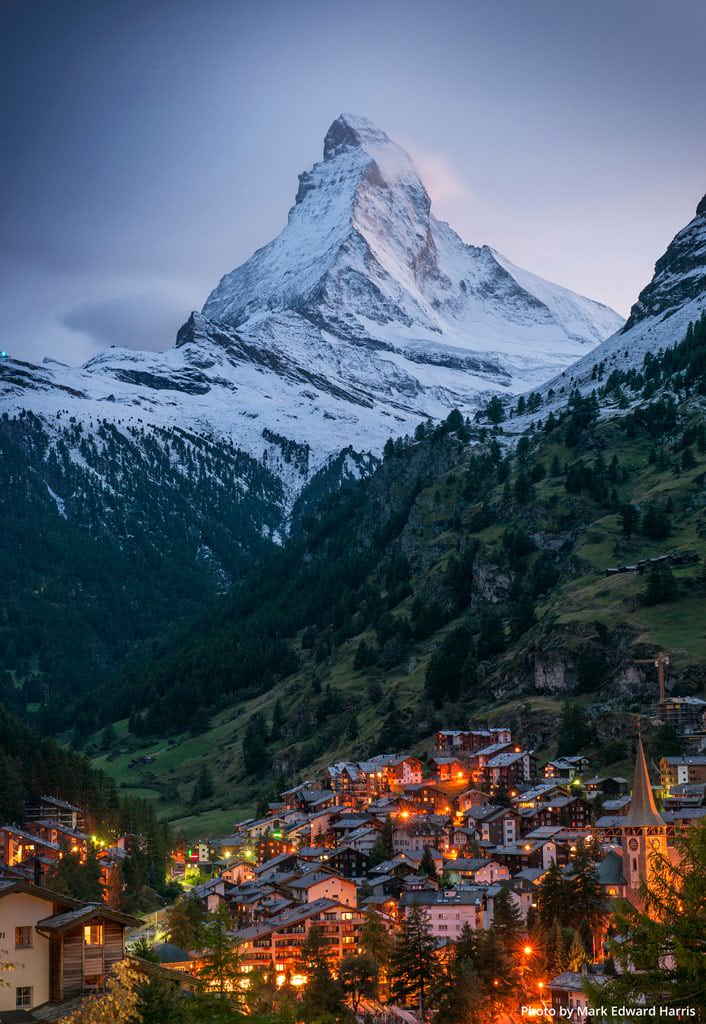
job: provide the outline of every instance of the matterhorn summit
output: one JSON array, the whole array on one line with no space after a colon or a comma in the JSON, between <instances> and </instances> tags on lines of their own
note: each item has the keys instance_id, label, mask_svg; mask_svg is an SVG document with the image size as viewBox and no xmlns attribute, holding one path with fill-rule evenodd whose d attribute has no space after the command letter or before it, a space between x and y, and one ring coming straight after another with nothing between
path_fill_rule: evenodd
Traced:
<instances>
[{"instance_id":1,"label":"matterhorn summit","mask_svg":"<svg viewBox=\"0 0 706 1024\"><path fill-rule=\"evenodd\" d=\"M488 247L466 245L448 225L433 218L430 198L408 154L365 118L341 115L325 134L323 160L301 176L298 192L283 232L220 282L203 307L203 316L232 327L255 340L264 336L289 356L302 355L302 339L308 337L317 370L329 375L339 365L342 383L358 384L401 414L438 415L453 405L472 409L486 391L524 390L572 362L622 326L622 320L613 310L533 276Z\"/></svg>"},{"instance_id":2,"label":"matterhorn summit","mask_svg":"<svg viewBox=\"0 0 706 1024\"><path fill-rule=\"evenodd\" d=\"M49 433L58 416L71 416L92 434L108 421L122 432L154 430L163 438L174 429L234 446L273 476L288 504L316 473L337 460L342 471L361 472L360 453L379 453L388 437L411 432L422 419L444 417L455 406L469 415L495 393L513 394L529 390L564 369L621 327L623 321L613 310L522 270L490 247L466 244L449 226L433 217L430 198L409 155L367 119L341 114L325 134L322 160L300 176L296 197L283 232L222 279L199 312L192 313L178 333L175 346L161 353L111 348L77 369L52 361L37 367L10 359L0 365L0 408L12 413L25 408L44 419Z\"/></svg>"}]
</instances>

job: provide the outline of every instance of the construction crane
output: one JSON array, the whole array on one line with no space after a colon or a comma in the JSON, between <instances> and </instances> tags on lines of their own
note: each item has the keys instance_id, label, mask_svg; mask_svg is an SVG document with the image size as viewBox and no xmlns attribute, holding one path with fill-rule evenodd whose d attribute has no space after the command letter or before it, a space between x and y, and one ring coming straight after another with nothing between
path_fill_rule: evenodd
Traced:
<instances>
[{"instance_id":1,"label":"construction crane","mask_svg":"<svg viewBox=\"0 0 706 1024\"><path fill-rule=\"evenodd\" d=\"M670 657L663 652L659 652L654 658L644 659L633 659L634 664L652 665L657 668L659 688L659 700L660 704L664 702L666 697L665 684L665 668L669 666L670 662Z\"/></svg>"}]
</instances>

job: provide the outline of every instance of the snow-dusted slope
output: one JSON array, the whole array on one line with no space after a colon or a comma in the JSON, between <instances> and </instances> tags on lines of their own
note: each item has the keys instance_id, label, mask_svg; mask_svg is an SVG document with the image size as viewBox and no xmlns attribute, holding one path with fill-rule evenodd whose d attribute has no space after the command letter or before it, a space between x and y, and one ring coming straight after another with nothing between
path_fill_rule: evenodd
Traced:
<instances>
[{"instance_id":1,"label":"snow-dusted slope","mask_svg":"<svg viewBox=\"0 0 706 1024\"><path fill-rule=\"evenodd\" d=\"M640 294L624 327L566 370L547 382L541 392L553 390L560 403L568 388L577 386L583 391L595 386L592 379L593 367L600 363L605 364L604 377L613 369L641 368L646 352L656 352L681 340L690 322L696 321L706 310L706 195L698 204L695 217L676 235L656 264L653 278Z\"/></svg>"},{"instance_id":2,"label":"snow-dusted slope","mask_svg":"<svg viewBox=\"0 0 706 1024\"><path fill-rule=\"evenodd\" d=\"M593 348L621 325L621 318L610 309L523 271L488 247L467 246L451 228L433 217L429 197L408 155L368 121L344 114L332 124L325 138L323 160L300 176L297 196L282 234L221 280L200 313L194 313L180 331L174 348L162 353L111 349L76 370L51 361L38 368L10 360L0 364L0 408L10 411L25 407L43 415L49 424L61 408L85 423L149 424L161 429L173 425L235 444L284 479L290 498L334 455L349 445L358 451L379 451L389 435L410 432L423 417L444 417L454 406L470 413L495 392L517 393L538 385Z\"/></svg>"}]
</instances>

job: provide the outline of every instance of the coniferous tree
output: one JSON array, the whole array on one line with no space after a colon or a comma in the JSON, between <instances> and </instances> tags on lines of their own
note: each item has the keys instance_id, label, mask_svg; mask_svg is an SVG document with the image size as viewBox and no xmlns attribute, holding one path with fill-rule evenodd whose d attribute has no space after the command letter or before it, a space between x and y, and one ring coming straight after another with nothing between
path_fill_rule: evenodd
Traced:
<instances>
[{"instance_id":1,"label":"coniferous tree","mask_svg":"<svg viewBox=\"0 0 706 1024\"><path fill-rule=\"evenodd\" d=\"M196 804L210 798L214 792L214 786L212 777L209 769L206 763L202 763L201 767L194 786L191 799L191 804Z\"/></svg>"},{"instance_id":2,"label":"coniferous tree","mask_svg":"<svg viewBox=\"0 0 706 1024\"><path fill-rule=\"evenodd\" d=\"M206 920L201 929L201 943L203 948L200 955L201 965L198 974L209 990L217 993L222 998L226 997L235 1005L241 1004L243 1000L241 965L242 956L232 936L233 923L228 908L225 904L220 904L217 910L206 915Z\"/></svg>"},{"instance_id":3,"label":"coniferous tree","mask_svg":"<svg viewBox=\"0 0 706 1024\"><path fill-rule=\"evenodd\" d=\"M651 738L650 745L650 751L651 757L657 761L662 757L673 756L677 756L683 754L684 746L682 738L671 723L664 723L655 730Z\"/></svg>"},{"instance_id":4,"label":"coniferous tree","mask_svg":"<svg viewBox=\"0 0 706 1024\"><path fill-rule=\"evenodd\" d=\"M423 852L419 867L420 873L425 875L431 879L437 879L438 875L436 867L436 864L429 846L425 846Z\"/></svg>"},{"instance_id":5,"label":"coniferous tree","mask_svg":"<svg viewBox=\"0 0 706 1024\"><path fill-rule=\"evenodd\" d=\"M270 731L270 740L275 741L281 738L285 720L281 702L278 698L273 709Z\"/></svg>"},{"instance_id":6,"label":"coniferous tree","mask_svg":"<svg viewBox=\"0 0 706 1024\"><path fill-rule=\"evenodd\" d=\"M266 747L268 737L264 717L260 712L256 712L250 719L246 728L242 744L243 756L243 763L246 774L253 775L265 770L269 765L269 757Z\"/></svg>"},{"instance_id":7,"label":"coniferous tree","mask_svg":"<svg viewBox=\"0 0 706 1024\"><path fill-rule=\"evenodd\" d=\"M477 938L477 947L476 968L495 1016L501 1013L503 1009L507 1010L514 1001L519 986L518 961L517 950L506 947L502 938L502 932L492 926Z\"/></svg>"},{"instance_id":8,"label":"coniferous tree","mask_svg":"<svg viewBox=\"0 0 706 1024\"><path fill-rule=\"evenodd\" d=\"M628 540L631 538L639 523L639 514L637 508L629 503L621 505L618 516L622 531L623 536Z\"/></svg>"},{"instance_id":9,"label":"coniferous tree","mask_svg":"<svg viewBox=\"0 0 706 1024\"><path fill-rule=\"evenodd\" d=\"M360 934L360 945L363 952L373 957L379 968L386 971L389 966L393 945L393 939L379 911L371 905L366 911Z\"/></svg>"},{"instance_id":10,"label":"coniferous tree","mask_svg":"<svg viewBox=\"0 0 706 1024\"><path fill-rule=\"evenodd\" d=\"M555 921L562 923L565 917L567 901L567 886L564 878L557 864L553 861L540 883L538 894L538 907L539 917L546 932L551 930Z\"/></svg>"},{"instance_id":11,"label":"coniferous tree","mask_svg":"<svg viewBox=\"0 0 706 1024\"><path fill-rule=\"evenodd\" d=\"M546 950L547 970L552 977L557 975L566 970L566 955L564 934L559 920L556 916L552 922L548 932Z\"/></svg>"},{"instance_id":12,"label":"coniferous tree","mask_svg":"<svg viewBox=\"0 0 706 1024\"><path fill-rule=\"evenodd\" d=\"M676 579L669 565L658 564L650 567L644 598L645 604L649 606L672 602L678 597L678 587Z\"/></svg>"},{"instance_id":13,"label":"coniferous tree","mask_svg":"<svg viewBox=\"0 0 706 1024\"><path fill-rule=\"evenodd\" d=\"M548 972L547 956L548 936L547 930L538 915L537 915L528 934L528 943L532 950L532 958L531 963L534 973L538 979L544 979Z\"/></svg>"},{"instance_id":14,"label":"coniferous tree","mask_svg":"<svg viewBox=\"0 0 706 1024\"><path fill-rule=\"evenodd\" d=\"M298 971L308 978L302 1002L302 1019L315 1019L319 1015L329 1014L334 1015L340 1013L343 1007L344 990L341 984L333 976L327 955L324 933L321 925L313 925L301 947L297 967Z\"/></svg>"},{"instance_id":15,"label":"coniferous tree","mask_svg":"<svg viewBox=\"0 0 706 1024\"><path fill-rule=\"evenodd\" d=\"M564 919L577 927L584 921L592 930L597 928L605 912L605 900L598 876L596 866L585 847L580 847L571 862L571 874L568 884L568 906Z\"/></svg>"},{"instance_id":16,"label":"coniferous tree","mask_svg":"<svg viewBox=\"0 0 706 1024\"><path fill-rule=\"evenodd\" d=\"M418 1004L422 1016L435 973L434 949L435 943L431 933L427 912L422 907L414 906L407 911L401 932L396 940L392 953L390 969L392 984L391 988L393 997L404 1002L413 1001Z\"/></svg>"},{"instance_id":17,"label":"coniferous tree","mask_svg":"<svg viewBox=\"0 0 706 1024\"><path fill-rule=\"evenodd\" d=\"M595 735L585 710L580 705L566 702L563 707L559 727L559 741L557 751L558 756L578 753L581 749L591 745L594 740Z\"/></svg>"},{"instance_id":18,"label":"coniferous tree","mask_svg":"<svg viewBox=\"0 0 706 1024\"><path fill-rule=\"evenodd\" d=\"M369 862L371 867L375 866L394 857L394 849L393 840L394 826L391 818L388 815L371 849Z\"/></svg>"},{"instance_id":19,"label":"coniferous tree","mask_svg":"<svg viewBox=\"0 0 706 1024\"><path fill-rule=\"evenodd\" d=\"M108 723L102 731L100 744L102 751L110 751L115 744L116 738L115 730L112 723Z\"/></svg>"},{"instance_id":20,"label":"coniferous tree","mask_svg":"<svg viewBox=\"0 0 706 1024\"><path fill-rule=\"evenodd\" d=\"M595 955L595 943L594 932L590 924L585 920L580 922L578 932L584 947L588 961L593 962Z\"/></svg>"},{"instance_id":21,"label":"coniferous tree","mask_svg":"<svg viewBox=\"0 0 706 1024\"><path fill-rule=\"evenodd\" d=\"M507 887L503 887L493 900L493 920L492 925L500 941L507 951L516 951L520 944L520 940L524 929L522 915L517 905L512 898L510 891Z\"/></svg>"},{"instance_id":22,"label":"coniferous tree","mask_svg":"<svg viewBox=\"0 0 706 1024\"><path fill-rule=\"evenodd\" d=\"M131 1019L131 1024L166 1024L190 1024L193 1020L191 1001L178 986L158 975L156 975L136 988L137 1002L135 1009L135 1017Z\"/></svg>"},{"instance_id":23,"label":"coniferous tree","mask_svg":"<svg viewBox=\"0 0 706 1024\"><path fill-rule=\"evenodd\" d=\"M61 859L55 862L48 875L48 886L55 891L88 902L100 902L103 895L101 880L101 867L96 856L95 849L91 846L83 862L80 853L75 853L66 848Z\"/></svg>"},{"instance_id":24,"label":"coniferous tree","mask_svg":"<svg viewBox=\"0 0 706 1024\"><path fill-rule=\"evenodd\" d=\"M207 912L202 904L195 896L187 894L180 897L169 907L166 913L165 929L168 941L188 951L199 947L202 943L203 930L207 920Z\"/></svg>"},{"instance_id":25,"label":"coniferous tree","mask_svg":"<svg viewBox=\"0 0 706 1024\"><path fill-rule=\"evenodd\" d=\"M569 971L579 972L587 959L586 949L577 931L573 930L571 941L566 952L566 966Z\"/></svg>"},{"instance_id":26,"label":"coniferous tree","mask_svg":"<svg viewBox=\"0 0 706 1024\"><path fill-rule=\"evenodd\" d=\"M436 1024L484 1024L487 1018L487 1006L488 1000L474 961L465 958L454 956L444 971L440 974L433 987L432 998L436 1012L434 1018Z\"/></svg>"}]
</instances>

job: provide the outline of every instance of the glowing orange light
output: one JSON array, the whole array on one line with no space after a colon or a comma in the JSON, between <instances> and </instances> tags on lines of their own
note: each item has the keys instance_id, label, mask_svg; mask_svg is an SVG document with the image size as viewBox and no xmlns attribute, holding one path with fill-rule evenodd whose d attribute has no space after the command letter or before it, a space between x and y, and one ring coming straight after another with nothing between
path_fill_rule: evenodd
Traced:
<instances>
[{"instance_id":1,"label":"glowing orange light","mask_svg":"<svg viewBox=\"0 0 706 1024\"><path fill-rule=\"evenodd\" d=\"M524 954L528 956L532 954L533 950L532 946L526 945L523 950Z\"/></svg>"}]
</instances>

